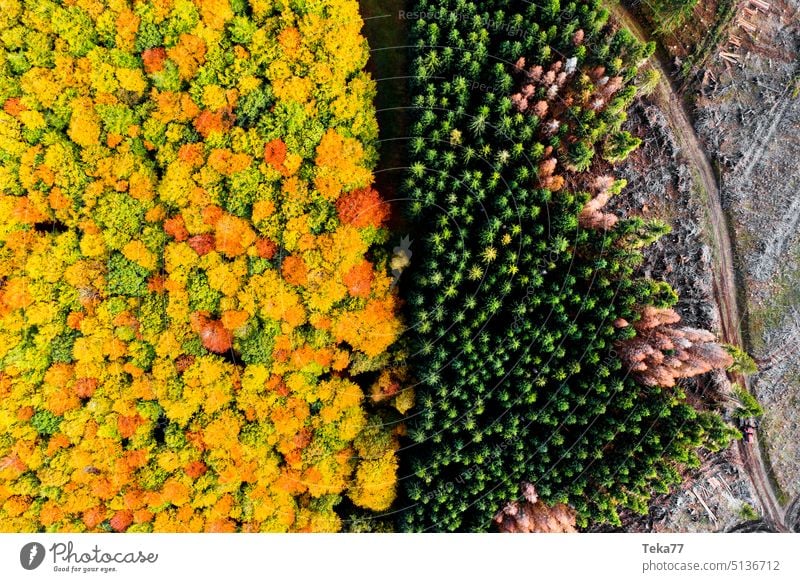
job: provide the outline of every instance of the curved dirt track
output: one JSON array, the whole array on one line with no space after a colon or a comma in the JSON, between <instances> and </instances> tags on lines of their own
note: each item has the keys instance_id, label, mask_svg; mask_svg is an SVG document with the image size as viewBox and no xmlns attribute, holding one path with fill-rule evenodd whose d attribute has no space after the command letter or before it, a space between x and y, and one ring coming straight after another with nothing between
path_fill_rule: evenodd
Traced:
<instances>
[{"instance_id":1,"label":"curved dirt track","mask_svg":"<svg viewBox=\"0 0 800 582\"><path fill-rule=\"evenodd\" d=\"M732 247L727 218L723 210L718 182L709 158L701 144L680 95L672 83L667 58L658 51L650 63L662 76L653 95L667 117L697 182L702 189L702 197L708 211L709 244L713 250L713 292L720 312L721 338L726 343L742 346ZM769 479L758 442L748 443L740 441L736 444L763 509L764 519L778 531L788 531L786 524L786 512L779 502ZM615 18L624 25L641 41L649 41L650 37L630 11L619 2L611 9ZM730 378L750 390L749 382L745 376L737 373Z\"/></svg>"}]
</instances>

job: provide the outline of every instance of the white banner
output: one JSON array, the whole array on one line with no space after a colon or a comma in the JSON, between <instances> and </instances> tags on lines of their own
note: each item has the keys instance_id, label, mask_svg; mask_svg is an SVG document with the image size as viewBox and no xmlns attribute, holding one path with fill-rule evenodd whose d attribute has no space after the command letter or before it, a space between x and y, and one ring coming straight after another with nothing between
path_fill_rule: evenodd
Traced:
<instances>
[{"instance_id":1,"label":"white banner","mask_svg":"<svg viewBox=\"0 0 800 582\"><path fill-rule=\"evenodd\" d=\"M527 534L425 534L413 535L391 534L274 535L266 534L4 534L0 536L0 578L3 582L65 580L121 582L207 580L307 581L392 582L531 580L557 579L571 581L709 580L800 581L800 538L790 534Z\"/></svg>"}]
</instances>

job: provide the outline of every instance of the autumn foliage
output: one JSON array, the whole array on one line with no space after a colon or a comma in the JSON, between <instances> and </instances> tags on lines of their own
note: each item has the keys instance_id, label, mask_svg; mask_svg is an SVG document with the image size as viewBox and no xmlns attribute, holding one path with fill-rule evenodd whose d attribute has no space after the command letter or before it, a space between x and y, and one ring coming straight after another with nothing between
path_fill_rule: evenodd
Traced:
<instances>
[{"instance_id":1,"label":"autumn foliage","mask_svg":"<svg viewBox=\"0 0 800 582\"><path fill-rule=\"evenodd\" d=\"M341 221L346 224L350 224L356 227L383 227L389 215L388 205L381 199L379 194L373 188L360 188L340 197L335 204Z\"/></svg>"},{"instance_id":2,"label":"autumn foliage","mask_svg":"<svg viewBox=\"0 0 800 582\"><path fill-rule=\"evenodd\" d=\"M521 497L517 500L507 502L494 518L495 525L500 532L507 533L576 533L576 511L561 502L550 507L540 500L534 486L530 483L526 482L521 485Z\"/></svg>"},{"instance_id":3,"label":"autumn foliage","mask_svg":"<svg viewBox=\"0 0 800 582\"><path fill-rule=\"evenodd\" d=\"M632 324L637 333L633 338L620 341L618 345L620 357L628 369L644 384L650 386L673 387L678 379L693 377L717 369L723 369L733 365L733 358L716 339L713 333L708 331L679 325L681 318L674 310L645 306L641 312L640 318ZM621 319L615 322L615 327L624 328L630 324L626 321Z\"/></svg>"},{"instance_id":4,"label":"autumn foliage","mask_svg":"<svg viewBox=\"0 0 800 582\"><path fill-rule=\"evenodd\" d=\"M362 70L369 56L355 0L321 0L307 3L213 0L80 0L65 2L14 0L2 3L0 110L0 531L336 531L342 524L335 507L346 497L364 509L383 510L395 499L397 434L376 418L380 412L349 373L354 360L368 367L392 345L401 330L386 261L365 258L385 239L386 207L371 186L377 131L372 103L374 83Z\"/></svg>"}]
</instances>

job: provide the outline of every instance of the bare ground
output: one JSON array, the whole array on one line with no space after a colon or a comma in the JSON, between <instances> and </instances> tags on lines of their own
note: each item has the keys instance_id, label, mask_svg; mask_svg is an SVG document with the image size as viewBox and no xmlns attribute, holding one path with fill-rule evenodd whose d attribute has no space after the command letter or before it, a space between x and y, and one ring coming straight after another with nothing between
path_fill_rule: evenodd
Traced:
<instances>
[{"instance_id":1,"label":"bare ground","mask_svg":"<svg viewBox=\"0 0 800 582\"><path fill-rule=\"evenodd\" d=\"M648 277L667 280L679 292L679 301L676 308L685 323L719 332L720 324L719 312L713 300L712 255L703 226L706 220L705 205L699 200L698 191L690 167L683 161L678 144L666 118L660 109L650 102L641 102L630 113L626 128L643 139L643 143L617 171L618 176L627 180L628 184L624 192L612 201L613 207L627 215L640 215L646 218L658 218L670 225L672 231L646 250L642 274Z\"/></svg>"},{"instance_id":2,"label":"bare ground","mask_svg":"<svg viewBox=\"0 0 800 582\"><path fill-rule=\"evenodd\" d=\"M697 128L709 150L714 152L721 177L721 190L724 206L731 219L735 245L735 260L740 284L740 300L746 307L743 325L748 347L760 364L760 373L752 378L751 388L767 410L760 431L764 435L765 451L779 489L779 500L785 504L800 495L800 356L800 179L800 97L798 93L800 42L800 0L772 2L772 12L752 18L759 32L745 41L737 52L742 67L735 67L719 59L710 66L714 79L703 88L705 94L697 103Z\"/></svg>"}]
</instances>

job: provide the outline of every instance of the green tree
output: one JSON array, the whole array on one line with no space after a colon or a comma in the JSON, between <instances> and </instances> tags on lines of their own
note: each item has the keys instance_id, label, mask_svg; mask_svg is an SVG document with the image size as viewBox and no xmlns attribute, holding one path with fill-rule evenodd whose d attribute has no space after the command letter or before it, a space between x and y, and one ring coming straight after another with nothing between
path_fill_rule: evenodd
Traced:
<instances>
[{"instance_id":1,"label":"green tree","mask_svg":"<svg viewBox=\"0 0 800 582\"><path fill-rule=\"evenodd\" d=\"M753 394L752 394L739 384L733 384L733 390L734 396L738 403L736 408L733 413L734 417L740 419L744 419L752 417L757 419L762 417L764 413L763 409L758 401Z\"/></svg>"},{"instance_id":2,"label":"green tree","mask_svg":"<svg viewBox=\"0 0 800 582\"><path fill-rule=\"evenodd\" d=\"M744 350L734 345L726 344L724 347L729 354L733 357L734 363L727 369L730 371L736 373L741 373L747 375L751 375L758 372L758 367L754 359Z\"/></svg>"}]
</instances>

